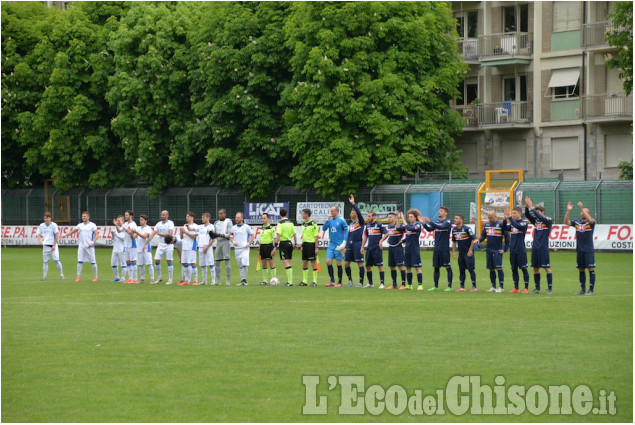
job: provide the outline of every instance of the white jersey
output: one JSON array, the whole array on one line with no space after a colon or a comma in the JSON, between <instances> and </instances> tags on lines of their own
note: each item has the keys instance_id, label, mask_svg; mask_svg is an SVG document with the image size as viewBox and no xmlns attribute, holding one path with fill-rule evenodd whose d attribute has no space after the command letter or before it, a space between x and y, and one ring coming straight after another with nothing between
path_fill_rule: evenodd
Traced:
<instances>
[{"instance_id":1,"label":"white jersey","mask_svg":"<svg viewBox=\"0 0 635 425\"><path fill-rule=\"evenodd\" d=\"M124 246L127 248L137 248L136 239L133 239L132 235L131 235L126 232L125 233ZM133 230L137 229L137 224L133 221L129 222L125 222L122 227Z\"/></svg>"},{"instance_id":2,"label":"white jersey","mask_svg":"<svg viewBox=\"0 0 635 425\"><path fill-rule=\"evenodd\" d=\"M199 250L205 248L209 243L211 239L208 232L215 230L215 226L210 223L206 225L201 224L198 228L198 232L197 243Z\"/></svg>"},{"instance_id":3,"label":"white jersey","mask_svg":"<svg viewBox=\"0 0 635 425\"><path fill-rule=\"evenodd\" d=\"M165 222L161 221L156 224L154 228L154 230L158 232L156 233L166 234L170 232L172 230L174 230L174 225L173 221L169 220ZM164 237L160 237L160 241L159 244L162 245L166 245L164 241ZM173 231L172 233L174 237L175 236Z\"/></svg>"},{"instance_id":4,"label":"white jersey","mask_svg":"<svg viewBox=\"0 0 635 425\"><path fill-rule=\"evenodd\" d=\"M58 227L56 223L52 222L47 226L46 223L41 223L38 228L36 235L42 235L42 241L43 245L48 245L52 246L55 242L55 235L59 233Z\"/></svg>"},{"instance_id":5,"label":"white jersey","mask_svg":"<svg viewBox=\"0 0 635 425\"><path fill-rule=\"evenodd\" d=\"M98 228L94 223L89 221L87 224L83 223L79 223L76 227L79 233L79 248L87 248L90 243L94 242L94 231Z\"/></svg>"},{"instance_id":6,"label":"white jersey","mask_svg":"<svg viewBox=\"0 0 635 425\"><path fill-rule=\"evenodd\" d=\"M183 233L182 238L182 250L184 251L197 250L197 237L192 238L185 233ZM187 224L183 226L184 231L193 232L198 234L198 224L193 224L189 225L189 230Z\"/></svg>"},{"instance_id":7,"label":"white jersey","mask_svg":"<svg viewBox=\"0 0 635 425\"><path fill-rule=\"evenodd\" d=\"M113 230L112 234L113 246L113 253L123 253L124 251L124 247L125 231L123 231L123 228L119 233L116 226Z\"/></svg>"},{"instance_id":8,"label":"white jersey","mask_svg":"<svg viewBox=\"0 0 635 425\"><path fill-rule=\"evenodd\" d=\"M226 220L220 221L216 221L214 224L215 231L217 234L225 236L226 240L228 240L232 231L232 221L228 218L224 219Z\"/></svg>"},{"instance_id":9,"label":"white jersey","mask_svg":"<svg viewBox=\"0 0 635 425\"><path fill-rule=\"evenodd\" d=\"M140 253L144 252L151 253L152 251L151 245L152 244L148 243L146 249L143 249L144 245L148 239L152 232L152 230L149 226L145 225L146 226L138 226L137 229L140 233L145 235L145 237L141 237L137 235L137 251Z\"/></svg>"},{"instance_id":10,"label":"white jersey","mask_svg":"<svg viewBox=\"0 0 635 425\"><path fill-rule=\"evenodd\" d=\"M231 231L231 235L237 244L233 249L237 250L250 248L245 246L249 241L250 235L254 232L248 224L244 223L240 225L234 225Z\"/></svg>"}]
</instances>

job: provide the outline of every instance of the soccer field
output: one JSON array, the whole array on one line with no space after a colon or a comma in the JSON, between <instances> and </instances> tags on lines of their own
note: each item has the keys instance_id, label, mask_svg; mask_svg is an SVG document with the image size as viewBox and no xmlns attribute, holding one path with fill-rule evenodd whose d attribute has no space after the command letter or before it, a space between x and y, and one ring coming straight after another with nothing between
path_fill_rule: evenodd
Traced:
<instances>
[{"instance_id":1,"label":"soccer field","mask_svg":"<svg viewBox=\"0 0 635 425\"><path fill-rule=\"evenodd\" d=\"M490 284L483 253L476 253L479 293L389 291L374 289L328 288L324 252L320 252L322 268L320 287L259 287L260 273L255 271L256 252L252 250L249 287L189 287L111 283L110 249L97 249L100 282L91 283L92 271L85 265L82 283L75 283L76 249L60 249L67 281L61 282L51 262L48 282L41 282L41 250L36 248L2 248L2 421L7 422L307 422L377 421L386 422L518 422L633 422L633 259L632 254L596 254L597 276L595 296L575 296L579 289L574 252L553 252L554 294L509 294L513 282L505 255L506 293L485 293ZM481 383L494 386L496 376L504 376L504 386L575 386L586 385L593 391L594 407L600 407L597 394L602 390L617 396L615 415L550 415L548 410L536 417L527 409L518 416L469 414L457 417L446 407L443 413L431 417L414 415L407 409L397 417L386 410L374 417L367 402L364 415L341 415L337 409L343 404L340 384L329 390L329 376L363 376L366 390L375 383L385 389L398 384L410 394L419 389L425 395L444 390L453 376L481 376ZM302 415L307 396L303 376L320 376L316 397L326 396L326 415ZM431 251L422 252L425 288L432 286ZM301 279L300 254L293 259L296 283ZM239 280L236 263L232 260L234 285ZM281 261L276 261L279 278L284 276ZM446 275L441 271L441 289L446 287ZM455 288L459 271L454 260ZM180 266L175 266L175 281L180 273Z\"/></svg>"}]
</instances>

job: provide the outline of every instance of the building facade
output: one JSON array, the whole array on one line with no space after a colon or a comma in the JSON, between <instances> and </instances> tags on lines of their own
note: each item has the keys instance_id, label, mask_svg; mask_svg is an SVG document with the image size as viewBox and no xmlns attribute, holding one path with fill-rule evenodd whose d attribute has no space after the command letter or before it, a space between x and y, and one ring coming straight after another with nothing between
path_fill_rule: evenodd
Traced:
<instances>
[{"instance_id":1,"label":"building facade","mask_svg":"<svg viewBox=\"0 0 635 425\"><path fill-rule=\"evenodd\" d=\"M563 173L565 178L578 180L615 179L619 176L618 162L633 159L633 140L632 136L633 104L632 96L625 96L618 69L609 69L605 64L607 55L617 52L606 43L605 34L612 28L608 17L613 2L592 1L584 2L483 2L453 2L453 10L459 36L459 48L470 68L459 90L463 96L454 100L452 106L464 118L464 133L455 139L457 147L463 151L462 161L472 178L482 178L486 169L524 169L527 177L555 177Z\"/></svg>"}]
</instances>

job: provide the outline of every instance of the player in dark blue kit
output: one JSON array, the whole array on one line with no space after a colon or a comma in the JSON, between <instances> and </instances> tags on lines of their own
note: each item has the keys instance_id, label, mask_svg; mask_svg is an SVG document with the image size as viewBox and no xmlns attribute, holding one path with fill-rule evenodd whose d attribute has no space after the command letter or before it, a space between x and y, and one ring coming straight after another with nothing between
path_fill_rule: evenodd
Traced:
<instances>
[{"instance_id":1,"label":"player in dark blue kit","mask_svg":"<svg viewBox=\"0 0 635 425\"><path fill-rule=\"evenodd\" d=\"M510 293L519 293L519 277L518 268L522 269L525 287L523 291L524 295L528 293L529 279L528 266L525 242L525 236L529 224L522 220L522 209L516 206L511 212L506 208L504 214L505 219L504 222L505 226L504 230L511 232L510 239L510 262L514 284L514 288Z\"/></svg>"},{"instance_id":2,"label":"player in dark blue kit","mask_svg":"<svg viewBox=\"0 0 635 425\"><path fill-rule=\"evenodd\" d=\"M458 246L459 254L458 262L459 270L459 277L460 287L456 292L465 292L465 281L466 275L465 271L468 270L470 274L472 285L471 292L477 292L475 268L475 261L473 253L473 246L478 242L471 228L464 224L464 216L458 213L454 218L455 227L453 227L451 232L453 244L452 249L452 257L455 258L455 252Z\"/></svg>"},{"instance_id":3,"label":"player in dark blue kit","mask_svg":"<svg viewBox=\"0 0 635 425\"><path fill-rule=\"evenodd\" d=\"M423 218L424 228L429 231L434 231L435 243L433 253L434 283L434 287L427 289L430 291L438 291L440 272L440 267L445 267L447 271L448 288L445 289L446 292L452 291L453 272L451 267L449 247L450 235L452 228L452 223L447 217L449 210L446 206L441 206L438 213L440 219L433 222L427 217Z\"/></svg>"},{"instance_id":4,"label":"player in dark blue kit","mask_svg":"<svg viewBox=\"0 0 635 425\"><path fill-rule=\"evenodd\" d=\"M386 227L387 232L379 243L380 248L384 249L383 243L387 238L388 242L388 264L391 270L392 286L387 286L386 289L397 289L397 273L396 268L400 268L402 284L399 290L406 290L406 273L404 265L405 261L404 253L404 249L402 244L402 240L404 236L405 226L401 225L397 222L397 215L393 212L388 213L388 224Z\"/></svg>"},{"instance_id":5,"label":"player in dark blue kit","mask_svg":"<svg viewBox=\"0 0 635 425\"><path fill-rule=\"evenodd\" d=\"M383 224L376 221L376 213L371 211L367 215L366 225L364 231L361 251L363 254L366 241L368 244L366 255L366 262L368 283L364 288L373 288L372 266L377 266L380 274L380 284L379 289L384 289L384 278L383 255L379 243L383 236L387 231Z\"/></svg>"},{"instance_id":6,"label":"player in dark blue kit","mask_svg":"<svg viewBox=\"0 0 635 425\"><path fill-rule=\"evenodd\" d=\"M593 236L595 224L595 221L591 215L589 209L584 207L582 201L577 204L580 209L580 219L570 220L570 213L573 208L573 204L569 201L567 207L567 212L564 219L566 225L575 227L576 231L576 235L577 267L579 271L579 278L581 289L577 294L580 295L593 295L595 282L595 265ZM585 293L586 285L586 279L585 268L589 273L589 291Z\"/></svg>"},{"instance_id":7,"label":"player in dark blue kit","mask_svg":"<svg viewBox=\"0 0 635 425\"><path fill-rule=\"evenodd\" d=\"M525 197L525 216L534 226L534 236L532 248L532 252L531 265L534 270L535 294L540 294L540 268L545 268L548 286L548 294L552 294L552 272L550 267L549 248L549 237L553 222L551 218L545 216L545 210L543 206L537 206L534 208L530 197Z\"/></svg>"},{"instance_id":8,"label":"player in dark blue kit","mask_svg":"<svg viewBox=\"0 0 635 425\"><path fill-rule=\"evenodd\" d=\"M502 269L502 263L503 253L507 251L507 247L509 239L509 234L503 230L503 223L497 220L497 216L495 211L492 210L488 212L488 220L483 227L481 236L478 241L482 242L487 238L487 248L486 252L487 258L487 267L490 272L490 279L493 286L486 292L503 292L504 284L504 273ZM496 286L496 276L497 272L500 286L497 290ZM503 236L505 239L505 244L503 244Z\"/></svg>"},{"instance_id":9,"label":"player in dark blue kit","mask_svg":"<svg viewBox=\"0 0 635 425\"><path fill-rule=\"evenodd\" d=\"M422 284L423 280L421 268L421 263L419 239L423 226L421 222L423 219L418 209L410 209L407 213L408 221L407 223L402 212L400 212L400 218L405 227L405 263L407 274L408 289L412 289L412 268L415 268L417 274L418 286L417 290L423 290Z\"/></svg>"},{"instance_id":10,"label":"player in dark blue kit","mask_svg":"<svg viewBox=\"0 0 635 425\"><path fill-rule=\"evenodd\" d=\"M360 288L363 287L365 269L364 268L362 248L362 242L365 222L362 214L355 202L354 196L352 194L348 197L353 209L350 214L351 222L348 227L348 239L346 244L345 263L344 265L346 274L349 280L348 287L353 286L352 273L350 265L351 262L357 262L359 269L359 275L360 283L356 286Z\"/></svg>"}]
</instances>

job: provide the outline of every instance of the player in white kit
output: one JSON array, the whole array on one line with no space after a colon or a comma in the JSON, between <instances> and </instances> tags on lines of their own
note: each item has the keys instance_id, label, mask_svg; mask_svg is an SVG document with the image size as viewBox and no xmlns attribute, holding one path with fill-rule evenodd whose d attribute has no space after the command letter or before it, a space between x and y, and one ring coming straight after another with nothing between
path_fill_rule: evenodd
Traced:
<instances>
[{"instance_id":1,"label":"player in white kit","mask_svg":"<svg viewBox=\"0 0 635 425\"><path fill-rule=\"evenodd\" d=\"M247 286L247 276L249 264L250 246L255 236L255 233L248 224L243 222L243 212L238 212L235 217L236 223L232 228L230 239L230 241L234 247L236 261L237 261L241 278L241 282L236 285L238 286Z\"/></svg>"},{"instance_id":2,"label":"player in white kit","mask_svg":"<svg viewBox=\"0 0 635 425\"><path fill-rule=\"evenodd\" d=\"M59 259L59 246L58 248L59 230L57 224L52 221L52 216L50 212L45 212L43 216L44 222L38 228L36 234L41 246L43 246L43 277L40 281L46 281L48 272L48 264L51 258L53 259L60 275L61 280L65 280L61 263Z\"/></svg>"},{"instance_id":3,"label":"player in white kit","mask_svg":"<svg viewBox=\"0 0 635 425\"><path fill-rule=\"evenodd\" d=\"M230 254L231 245L230 240L232 225L232 221L228 218L226 218L226 209L219 209L218 214L218 220L214 223L215 231L218 236L216 243L215 253L214 255L215 259L216 279L217 284L220 284L221 280L220 273L221 275L221 261L225 262L226 275L227 277L226 285L231 285L230 281L231 277Z\"/></svg>"},{"instance_id":4,"label":"player in white kit","mask_svg":"<svg viewBox=\"0 0 635 425\"><path fill-rule=\"evenodd\" d=\"M133 211L127 210L124 214L124 226L125 236L124 240L126 264L127 263L128 279L122 283L139 283L137 279L137 269L136 265L137 261L137 242L136 240L137 236L135 232L137 226L133 219L134 215Z\"/></svg>"},{"instance_id":5,"label":"player in white kit","mask_svg":"<svg viewBox=\"0 0 635 425\"><path fill-rule=\"evenodd\" d=\"M192 211L186 214L186 223L180 230L182 242L181 262L182 266L182 280L178 285L182 286L191 284L194 285L198 285L197 278L196 258L197 248L198 225L194 223L195 215Z\"/></svg>"},{"instance_id":6,"label":"player in white kit","mask_svg":"<svg viewBox=\"0 0 635 425\"><path fill-rule=\"evenodd\" d=\"M121 280L119 273L119 268L121 268L121 273L122 277L125 277L126 271L125 250L124 246L125 232L123 229L123 225L124 219L123 215L119 215L116 219L112 220L115 227L111 235L113 243L113 247L111 257L111 265L115 277L110 281L115 282L120 282Z\"/></svg>"},{"instance_id":7,"label":"player in white kit","mask_svg":"<svg viewBox=\"0 0 635 425\"><path fill-rule=\"evenodd\" d=\"M80 282L83 262L87 261L91 263L94 275L92 282L98 282L98 270L95 258L95 252L94 247L95 243L98 238L97 227L94 222L90 222L90 215L86 210L82 214L82 222L65 234L61 236L62 238L73 235L75 233L79 234L78 254L77 277L75 282Z\"/></svg>"},{"instance_id":8,"label":"player in white kit","mask_svg":"<svg viewBox=\"0 0 635 425\"><path fill-rule=\"evenodd\" d=\"M157 279L151 284L157 284L162 281L161 263L161 259L165 257L168 267L169 278L167 284L172 284L173 272L173 253L174 245L172 244L165 243L165 236L172 236L174 232L174 223L169 218L169 214L167 210L163 210L161 213L161 221L154 226L154 230L144 245L144 250L147 249L146 244L147 246L156 234L160 237L158 246L154 256L155 262L155 267Z\"/></svg>"},{"instance_id":9,"label":"player in white kit","mask_svg":"<svg viewBox=\"0 0 635 425\"><path fill-rule=\"evenodd\" d=\"M209 269L211 277L211 285L215 285L216 281L214 259L212 245L215 239L210 236L209 232L214 230L214 225L210 222L211 216L209 213L202 213L202 223L198 229L197 243L199 251L199 259L200 273L202 273L202 278L198 285L206 285L208 270Z\"/></svg>"},{"instance_id":10,"label":"player in white kit","mask_svg":"<svg viewBox=\"0 0 635 425\"><path fill-rule=\"evenodd\" d=\"M146 215L142 214L139 216L140 224L135 230L138 239L137 246L137 269L139 273L140 283L145 283L145 266L148 267L150 278L150 282L154 282L154 267L152 261L152 248L150 243L146 244L145 242L149 242L149 237L152 233L152 229L147 224L150 218Z\"/></svg>"}]
</instances>

